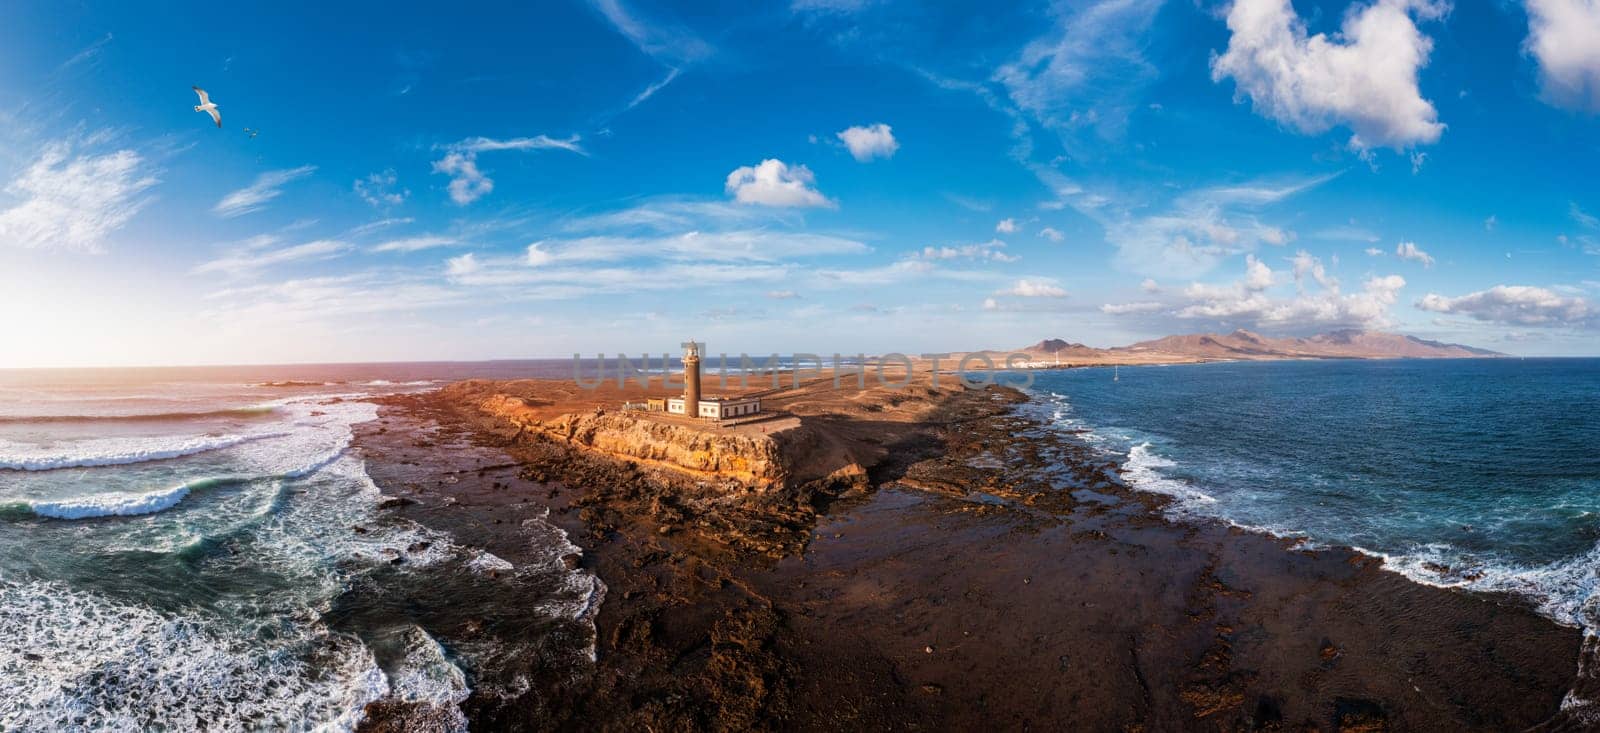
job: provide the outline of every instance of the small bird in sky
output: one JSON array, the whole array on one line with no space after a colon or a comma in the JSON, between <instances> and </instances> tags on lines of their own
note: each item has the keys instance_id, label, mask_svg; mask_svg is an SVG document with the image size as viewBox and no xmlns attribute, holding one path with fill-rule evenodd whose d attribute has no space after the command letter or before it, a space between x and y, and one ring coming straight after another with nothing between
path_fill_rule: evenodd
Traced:
<instances>
[{"instance_id":1,"label":"small bird in sky","mask_svg":"<svg viewBox=\"0 0 1600 733\"><path fill-rule=\"evenodd\" d=\"M252 128L244 128L243 132L245 132L251 140L257 137L260 131Z\"/></svg>"},{"instance_id":2,"label":"small bird in sky","mask_svg":"<svg viewBox=\"0 0 1600 733\"><path fill-rule=\"evenodd\" d=\"M206 91L197 86L192 87L197 94L200 100L201 104L194 107L195 111L199 112L203 111L209 113L218 128L222 128L221 116L217 105L211 102Z\"/></svg>"}]
</instances>

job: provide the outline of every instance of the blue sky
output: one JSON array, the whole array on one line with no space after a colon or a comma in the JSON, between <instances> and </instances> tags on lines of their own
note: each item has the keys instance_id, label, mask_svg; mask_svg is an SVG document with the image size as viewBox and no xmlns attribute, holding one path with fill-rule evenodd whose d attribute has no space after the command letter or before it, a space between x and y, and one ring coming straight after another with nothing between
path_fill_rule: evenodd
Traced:
<instances>
[{"instance_id":1,"label":"blue sky","mask_svg":"<svg viewBox=\"0 0 1600 733\"><path fill-rule=\"evenodd\" d=\"M1021 346L1049 335L1104 346L1172 333L1247 328L1278 335L1369 327L1529 354L1600 354L1600 6L1591 0L1473 3L1099 0L1002 4L836 0L681 4L596 0L511 5L251 5L10 2L0 8L0 304L14 333L0 344L0 366L36 366L507 358L669 350L691 335L717 352L921 352ZM222 130L194 108L196 83L221 107Z\"/></svg>"}]
</instances>

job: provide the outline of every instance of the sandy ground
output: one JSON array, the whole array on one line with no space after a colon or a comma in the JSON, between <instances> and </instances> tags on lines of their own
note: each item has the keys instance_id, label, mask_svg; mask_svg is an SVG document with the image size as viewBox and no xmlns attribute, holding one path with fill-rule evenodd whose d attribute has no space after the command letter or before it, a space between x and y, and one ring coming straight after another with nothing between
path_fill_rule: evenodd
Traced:
<instances>
[{"instance_id":1,"label":"sandy ground","mask_svg":"<svg viewBox=\"0 0 1600 733\"><path fill-rule=\"evenodd\" d=\"M518 521L545 511L586 551L581 562L609 586L598 620L598 660L591 670L546 670L520 699L470 699L465 707L476 728L488 730L894 729L1249 730L1520 730L1551 720L1574 681L1580 637L1538 616L1518 601L1417 585L1350 551L1301 551L1280 540L1209 524L1172 523L1160 517L1161 500L1125 489L1116 471L1071 439L1015 413L1021 394L1003 389L926 391L897 409L882 392L829 394L817 388L772 402L883 448L869 491L804 498L805 507L692 507L673 501L672 489L633 467L508 438L462 411L461 401L422 397L392 401L356 440L384 492L418 502L395 510L511 558ZM796 533L804 539L777 554L744 552L727 537L766 531ZM550 397L537 382L493 387Z\"/></svg>"}]
</instances>

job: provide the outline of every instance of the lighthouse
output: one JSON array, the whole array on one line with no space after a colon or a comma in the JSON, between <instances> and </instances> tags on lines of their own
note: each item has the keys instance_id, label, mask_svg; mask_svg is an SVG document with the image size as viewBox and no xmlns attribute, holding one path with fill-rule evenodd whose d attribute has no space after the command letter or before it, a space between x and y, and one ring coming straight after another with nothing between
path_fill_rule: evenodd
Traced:
<instances>
[{"instance_id":1,"label":"lighthouse","mask_svg":"<svg viewBox=\"0 0 1600 733\"><path fill-rule=\"evenodd\" d=\"M703 398L701 390L701 344L691 341L682 344L684 351L682 359L684 367L683 374L684 391L682 397L669 397L662 404L656 400L650 400L652 410L664 409L666 413L721 422L725 420L753 415L761 412L760 397L729 397L718 395Z\"/></svg>"},{"instance_id":2,"label":"lighthouse","mask_svg":"<svg viewBox=\"0 0 1600 733\"><path fill-rule=\"evenodd\" d=\"M701 383L700 364L701 358L699 345L692 340L681 345L685 348L683 359L684 371L684 414L695 416L699 414L699 407L701 392Z\"/></svg>"}]
</instances>

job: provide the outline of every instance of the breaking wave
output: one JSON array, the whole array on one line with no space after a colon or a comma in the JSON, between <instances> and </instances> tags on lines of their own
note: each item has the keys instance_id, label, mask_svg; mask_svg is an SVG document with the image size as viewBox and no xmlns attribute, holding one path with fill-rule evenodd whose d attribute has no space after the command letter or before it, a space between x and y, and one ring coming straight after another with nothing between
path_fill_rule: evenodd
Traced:
<instances>
[{"instance_id":1,"label":"breaking wave","mask_svg":"<svg viewBox=\"0 0 1600 733\"><path fill-rule=\"evenodd\" d=\"M45 471L61 469L126 465L177 458L228 448L252 441L287 436L287 432L242 435L200 436L137 438L103 438L78 441L61 446L44 446L0 440L0 469L31 471Z\"/></svg>"}]
</instances>

